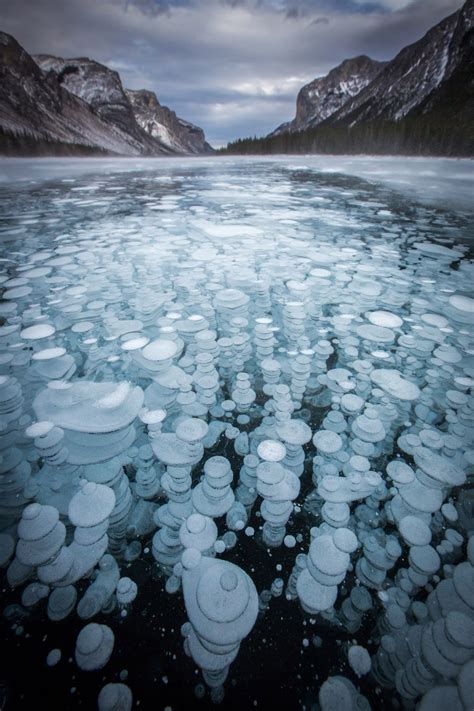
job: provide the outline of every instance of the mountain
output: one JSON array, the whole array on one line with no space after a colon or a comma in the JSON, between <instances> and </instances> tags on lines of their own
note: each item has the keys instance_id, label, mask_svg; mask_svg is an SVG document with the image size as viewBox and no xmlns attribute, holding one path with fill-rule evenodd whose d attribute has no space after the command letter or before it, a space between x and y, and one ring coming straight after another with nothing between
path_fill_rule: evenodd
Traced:
<instances>
[{"instance_id":1,"label":"mountain","mask_svg":"<svg viewBox=\"0 0 474 711\"><path fill-rule=\"evenodd\" d=\"M155 93L145 90L125 90L126 95L131 105L136 120L140 127L148 134L159 141L170 149L177 152L198 154L203 153L209 153L213 151L212 147L205 141L205 136L202 129L178 117L175 112L159 103Z\"/></svg>"},{"instance_id":2,"label":"mountain","mask_svg":"<svg viewBox=\"0 0 474 711\"><path fill-rule=\"evenodd\" d=\"M375 69L376 75L357 91L357 81L352 84L353 95L349 97L349 91L341 94L345 79L337 77L345 61L324 78L315 80L301 90L298 99L296 116L293 121L280 127L270 135L259 139L241 139L228 146L225 150L232 153L350 153L467 156L474 156L474 0L467 0L460 10L447 17L428 31L420 40L402 49L393 60ZM341 101L340 106L334 110L337 103L336 96ZM317 90L311 97L312 86Z\"/></svg>"},{"instance_id":3,"label":"mountain","mask_svg":"<svg viewBox=\"0 0 474 711\"><path fill-rule=\"evenodd\" d=\"M45 150L49 147L70 146L71 150L94 148L113 153L125 153L130 150L126 137L111 129L93 110L87 103L71 94L63 88L54 75L45 75L27 52L9 35L0 32L0 112L1 144L13 153L37 146L44 146Z\"/></svg>"},{"instance_id":4,"label":"mountain","mask_svg":"<svg viewBox=\"0 0 474 711\"><path fill-rule=\"evenodd\" d=\"M102 154L132 156L152 156L206 152L213 150L205 141L202 130L180 119L171 110L161 107L153 94L165 120L162 136L147 122L142 121L143 113L129 97L143 92L126 92L118 73L89 58L65 59L48 55L30 56L11 35L0 32L0 154L22 155L71 154Z\"/></svg>"},{"instance_id":5,"label":"mountain","mask_svg":"<svg viewBox=\"0 0 474 711\"><path fill-rule=\"evenodd\" d=\"M429 111L435 95L443 84L450 81L466 62L472 61L474 13L474 0L468 0L461 10L449 16L428 31L420 40L402 49L396 57L386 65L374 80L354 97L343 105L331 118L330 123L351 126L359 123L378 119L398 121L411 114L419 113L420 106L425 105L422 114ZM473 79L471 75L471 88Z\"/></svg>"},{"instance_id":6,"label":"mountain","mask_svg":"<svg viewBox=\"0 0 474 711\"><path fill-rule=\"evenodd\" d=\"M295 118L290 122L283 124L274 131L272 135L276 135L286 132L299 131L318 124L331 116L369 84L380 72L386 63L376 61L363 55L354 58L345 60L325 76L314 80L302 87L297 97Z\"/></svg>"},{"instance_id":7,"label":"mountain","mask_svg":"<svg viewBox=\"0 0 474 711\"><path fill-rule=\"evenodd\" d=\"M132 107L123 87L118 73L99 63L88 58L65 59L48 55L33 55L34 60L45 75L53 75L59 84L71 94L87 103L101 120L111 127L115 133L121 136L129 147L129 152L134 155L152 155L169 152L166 147L156 142L140 127L135 118Z\"/></svg>"}]
</instances>

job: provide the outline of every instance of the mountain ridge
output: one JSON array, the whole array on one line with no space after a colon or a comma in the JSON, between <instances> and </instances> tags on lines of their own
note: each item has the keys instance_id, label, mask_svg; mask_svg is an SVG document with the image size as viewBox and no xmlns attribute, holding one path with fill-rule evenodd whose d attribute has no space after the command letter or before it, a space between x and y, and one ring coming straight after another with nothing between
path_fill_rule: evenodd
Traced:
<instances>
[{"instance_id":1,"label":"mountain ridge","mask_svg":"<svg viewBox=\"0 0 474 711\"><path fill-rule=\"evenodd\" d=\"M232 153L351 153L466 156L474 156L474 0L467 0L462 7L433 26L417 41L405 47L390 61L385 64L372 80L323 119L317 115L295 130L292 122L284 124L265 137L253 139L240 139L228 145L224 151ZM331 71L324 79L327 85ZM326 97L317 97L323 104Z\"/></svg>"},{"instance_id":2,"label":"mountain ridge","mask_svg":"<svg viewBox=\"0 0 474 711\"><path fill-rule=\"evenodd\" d=\"M352 97L356 95L377 76L386 64L372 59L366 55L361 55L344 60L330 71L327 75L316 78L302 87L298 93L296 103L296 114L294 119L278 127L271 135L277 135L285 131L294 132L320 123L331 116L347 102Z\"/></svg>"},{"instance_id":3,"label":"mountain ridge","mask_svg":"<svg viewBox=\"0 0 474 711\"><path fill-rule=\"evenodd\" d=\"M155 94L151 92L161 110L161 118L166 121L166 141L143 125L117 72L94 60L84 57L65 59L46 54L31 55L9 34L0 32L0 153L12 155L71 154L101 154L131 156L153 156L208 152L213 150L206 141L202 129L181 119L167 107L161 107Z\"/></svg>"}]
</instances>

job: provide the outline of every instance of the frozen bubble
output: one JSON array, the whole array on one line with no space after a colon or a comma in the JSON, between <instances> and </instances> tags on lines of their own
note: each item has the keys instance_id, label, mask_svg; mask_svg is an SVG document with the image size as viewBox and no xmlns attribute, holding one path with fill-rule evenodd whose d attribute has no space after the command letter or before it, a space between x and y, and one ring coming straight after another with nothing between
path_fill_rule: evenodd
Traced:
<instances>
[{"instance_id":1,"label":"frozen bubble","mask_svg":"<svg viewBox=\"0 0 474 711\"><path fill-rule=\"evenodd\" d=\"M127 351L125 352L132 351L143 349L149 343L150 339L145 336L141 336L136 338L131 338L123 342L121 346L122 350Z\"/></svg>"},{"instance_id":2,"label":"frozen bubble","mask_svg":"<svg viewBox=\"0 0 474 711\"><path fill-rule=\"evenodd\" d=\"M123 577L119 579L116 590L117 599L119 603L124 605L129 604L136 598L138 590L136 583L128 577Z\"/></svg>"},{"instance_id":3,"label":"frozen bubble","mask_svg":"<svg viewBox=\"0 0 474 711\"><path fill-rule=\"evenodd\" d=\"M356 328L356 334L363 339L371 342L380 343L391 343L395 340L395 335L391 329L371 324L365 324Z\"/></svg>"},{"instance_id":4,"label":"frozen bubble","mask_svg":"<svg viewBox=\"0 0 474 711\"><path fill-rule=\"evenodd\" d=\"M59 662L61 658L62 654L60 649L55 648L51 650L48 654L46 659L46 663L48 667L56 666Z\"/></svg>"},{"instance_id":5,"label":"frozen bubble","mask_svg":"<svg viewBox=\"0 0 474 711\"><path fill-rule=\"evenodd\" d=\"M108 661L112 653L114 644L114 635L111 629L105 625L94 623L89 623L80 632L76 640L75 657L77 663L80 668L85 671L91 671L102 668Z\"/></svg>"},{"instance_id":6,"label":"frozen bubble","mask_svg":"<svg viewBox=\"0 0 474 711\"><path fill-rule=\"evenodd\" d=\"M453 523L458 520L458 513L455 506L451 503L446 503L441 507L441 511L443 515L449 522Z\"/></svg>"},{"instance_id":7,"label":"frozen bubble","mask_svg":"<svg viewBox=\"0 0 474 711\"><path fill-rule=\"evenodd\" d=\"M105 485L92 482L84 482L79 491L71 500L69 505L68 514L70 520L73 525L87 528L96 526L106 520L112 512L115 506L116 498L113 490Z\"/></svg>"},{"instance_id":8,"label":"frozen bubble","mask_svg":"<svg viewBox=\"0 0 474 711\"><path fill-rule=\"evenodd\" d=\"M186 548L182 555L181 561L183 566L186 570L190 570L196 567L199 563L201 559L201 552L194 548Z\"/></svg>"},{"instance_id":9,"label":"frozen bubble","mask_svg":"<svg viewBox=\"0 0 474 711\"><path fill-rule=\"evenodd\" d=\"M440 490L430 489L417 480L399 488L401 499L414 509L423 513L433 513L441 508L443 501L443 495Z\"/></svg>"},{"instance_id":10,"label":"frozen bubble","mask_svg":"<svg viewBox=\"0 0 474 711\"><path fill-rule=\"evenodd\" d=\"M409 559L410 564L415 570L415 571L423 575L432 575L439 569L441 562L438 554L435 549L428 545L414 545L410 548Z\"/></svg>"},{"instance_id":11,"label":"frozen bubble","mask_svg":"<svg viewBox=\"0 0 474 711\"><path fill-rule=\"evenodd\" d=\"M313 435L313 445L323 454L333 454L339 451L342 447L343 443L341 437L335 432L327 430L321 430Z\"/></svg>"},{"instance_id":12,"label":"frozen bubble","mask_svg":"<svg viewBox=\"0 0 474 711\"><path fill-rule=\"evenodd\" d=\"M357 548L359 544L356 536L350 529L344 528L339 528L334 532L333 539L335 544L337 548L345 553L353 553Z\"/></svg>"},{"instance_id":13,"label":"frozen bubble","mask_svg":"<svg viewBox=\"0 0 474 711\"><path fill-rule=\"evenodd\" d=\"M76 604L77 594L76 589L71 585L55 588L51 593L49 597L47 610L49 619L53 621L58 621L63 619L68 616Z\"/></svg>"},{"instance_id":14,"label":"frozen bubble","mask_svg":"<svg viewBox=\"0 0 474 711\"><path fill-rule=\"evenodd\" d=\"M66 354L66 349L62 347L52 347L37 352L32 355L32 360L37 361L45 361L54 359L62 356Z\"/></svg>"},{"instance_id":15,"label":"frozen bubble","mask_svg":"<svg viewBox=\"0 0 474 711\"><path fill-rule=\"evenodd\" d=\"M385 311L375 311L367 313L368 320L373 324L377 326L380 326L392 329L393 328L398 328L403 325L403 320L397 315L391 312Z\"/></svg>"},{"instance_id":16,"label":"frozen bubble","mask_svg":"<svg viewBox=\"0 0 474 711\"><path fill-rule=\"evenodd\" d=\"M321 707L321 711L333 711L337 708L337 711L350 711L354 708L353 704L353 700L350 688L345 684L341 678L335 677L329 677L322 685L319 691L319 702Z\"/></svg>"},{"instance_id":17,"label":"frozen bubble","mask_svg":"<svg viewBox=\"0 0 474 711\"><path fill-rule=\"evenodd\" d=\"M415 477L414 471L401 459L395 459L388 463L386 468L388 476L395 482L398 484L408 484L414 481Z\"/></svg>"},{"instance_id":18,"label":"frozen bubble","mask_svg":"<svg viewBox=\"0 0 474 711\"><path fill-rule=\"evenodd\" d=\"M282 443L275 440L264 440L258 445L257 449L257 453L260 458L266 461L271 462L278 462L284 459L286 455L286 449Z\"/></svg>"},{"instance_id":19,"label":"frozen bubble","mask_svg":"<svg viewBox=\"0 0 474 711\"><path fill-rule=\"evenodd\" d=\"M474 313L474 299L464 295L456 294L449 297L449 304L459 311L468 313L470 314Z\"/></svg>"},{"instance_id":20,"label":"frozen bubble","mask_svg":"<svg viewBox=\"0 0 474 711\"><path fill-rule=\"evenodd\" d=\"M358 645L354 645L349 648L348 656L349 664L358 677L364 676L370 672L372 664L371 662L371 658L368 652L364 647Z\"/></svg>"},{"instance_id":21,"label":"frozen bubble","mask_svg":"<svg viewBox=\"0 0 474 711\"><path fill-rule=\"evenodd\" d=\"M178 345L173 341L162 339L157 339L146 345L143 349L143 357L147 360L153 361L155 362L166 361L173 358L178 353Z\"/></svg>"},{"instance_id":22,"label":"frozen bubble","mask_svg":"<svg viewBox=\"0 0 474 711\"><path fill-rule=\"evenodd\" d=\"M414 516L409 515L402 519L399 524L399 529L400 533L406 542L410 545L424 546L429 544L431 540L431 530L425 521Z\"/></svg>"},{"instance_id":23,"label":"frozen bubble","mask_svg":"<svg viewBox=\"0 0 474 711\"><path fill-rule=\"evenodd\" d=\"M292 420L290 419L281 424L276 425L276 429L277 433L283 441L292 445L298 445L300 446L306 444L311 438L311 430L307 424L301 420Z\"/></svg>"},{"instance_id":24,"label":"frozen bubble","mask_svg":"<svg viewBox=\"0 0 474 711\"><path fill-rule=\"evenodd\" d=\"M129 687L122 683L108 683L100 691L97 702L99 711L129 711L132 707L132 693Z\"/></svg>"},{"instance_id":25,"label":"frozen bubble","mask_svg":"<svg viewBox=\"0 0 474 711\"><path fill-rule=\"evenodd\" d=\"M460 467L455 465L448 459L431 451L426 448L419 448L414 455L415 462L419 468L423 471L428 478L443 485L454 486L460 486L465 482L466 476Z\"/></svg>"},{"instance_id":26,"label":"frozen bubble","mask_svg":"<svg viewBox=\"0 0 474 711\"><path fill-rule=\"evenodd\" d=\"M420 395L420 391L417 385L403 378L399 371L391 369L376 369L371 372L370 376L373 383L378 387L386 392L394 398L404 401L409 401L418 399Z\"/></svg>"},{"instance_id":27,"label":"frozen bubble","mask_svg":"<svg viewBox=\"0 0 474 711\"><path fill-rule=\"evenodd\" d=\"M8 562L13 555L15 548L15 541L13 537L9 534L1 531L0 536L0 567L4 567Z\"/></svg>"},{"instance_id":28,"label":"frozen bubble","mask_svg":"<svg viewBox=\"0 0 474 711\"><path fill-rule=\"evenodd\" d=\"M52 336L55 332L55 328L50 324L37 324L37 325L26 328L21 331L20 336L25 340L38 340Z\"/></svg>"}]
</instances>

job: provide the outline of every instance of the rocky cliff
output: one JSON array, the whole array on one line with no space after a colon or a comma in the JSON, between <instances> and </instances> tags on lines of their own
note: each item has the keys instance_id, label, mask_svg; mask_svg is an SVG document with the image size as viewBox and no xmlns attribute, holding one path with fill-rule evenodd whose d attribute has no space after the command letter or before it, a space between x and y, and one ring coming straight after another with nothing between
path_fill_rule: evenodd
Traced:
<instances>
[{"instance_id":1,"label":"rocky cliff","mask_svg":"<svg viewBox=\"0 0 474 711\"><path fill-rule=\"evenodd\" d=\"M288 131L299 131L322 122L334 114L365 87L372 82L386 64L363 55L354 58L345 60L323 77L317 78L303 87L298 93L296 105L296 115L293 120L278 127L274 133L275 135Z\"/></svg>"},{"instance_id":2,"label":"rocky cliff","mask_svg":"<svg viewBox=\"0 0 474 711\"><path fill-rule=\"evenodd\" d=\"M45 54L30 56L11 35L0 32L0 153L17 155L28 154L107 154L129 156L152 156L208 152L212 151L201 129L179 118L170 109L161 106L152 92L128 92L124 89L119 74L102 64L88 58L65 59Z\"/></svg>"}]
</instances>

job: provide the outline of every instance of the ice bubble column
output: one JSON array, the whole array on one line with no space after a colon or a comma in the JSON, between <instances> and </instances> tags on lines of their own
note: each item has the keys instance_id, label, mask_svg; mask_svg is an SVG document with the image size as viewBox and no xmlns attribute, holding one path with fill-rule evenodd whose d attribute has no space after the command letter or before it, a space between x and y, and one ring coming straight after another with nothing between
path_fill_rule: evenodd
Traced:
<instances>
[{"instance_id":1,"label":"ice bubble column","mask_svg":"<svg viewBox=\"0 0 474 711\"><path fill-rule=\"evenodd\" d=\"M267 383L274 383L278 381L273 378L274 374L279 374L281 369L278 362L273 360L273 350L275 342L272 325L272 319L268 317L260 317L255 320L254 335L254 342L256 349L256 358L259 362L263 371L267 371L268 377Z\"/></svg>"},{"instance_id":2,"label":"ice bubble column","mask_svg":"<svg viewBox=\"0 0 474 711\"><path fill-rule=\"evenodd\" d=\"M307 566L299 575L296 586L299 599L304 610L312 614L324 612L332 609L337 597L338 590L337 585L343 581L350 564L350 554L356 550L358 542L354 533L348 529L342 528L336 530L333 536L326 534L318 535L311 543L307 558Z\"/></svg>"},{"instance_id":3,"label":"ice bubble column","mask_svg":"<svg viewBox=\"0 0 474 711\"><path fill-rule=\"evenodd\" d=\"M257 468L257 490L264 500L261 506L261 514L265 521L263 528L263 540L268 546L277 547L281 545L286 533L286 524L293 510L292 502L297 498L300 490L300 483L298 477L292 472L284 468L280 462L286 457L286 449L279 441L265 440L258 445L257 453L263 461Z\"/></svg>"},{"instance_id":4,"label":"ice bubble column","mask_svg":"<svg viewBox=\"0 0 474 711\"><path fill-rule=\"evenodd\" d=\"M91 571L102 557L107 549L109 540L107 533L110 517L114 509L116 500L114 492L110 487L83 480L80 489L70 502L68 513L70 521L75 527L74 538L69 548L74 558L74 563L71 571L66 578L66 584L72 584Z\"/></svg>"},{"instance_id":5,"label":"ice bubble column","mask_svg":"<svg viewBox=\"0 0 474 711\"><path fill-rule=\"evenodd\" d=\"M25 432L26 436L34 439L34 443L40 459L44 461L39 472L29 480L25 492L32 494L39 503L48 503L57 507L61 516L66 516L69 503L72 497L78 490L82 467L68 464L66 460L68 455L67 449L63 446L64 433L62 429L54 426L52 422L38 422L29 426Z\"/></svg>"},{"instance_id":6,"label":"ice bubble column","mask_svg":"<svg viewBox=\"0 0 474 711\"><path fill-rule=\"evenodd\" d=\"M59 519L59 513L57 509L51 506L43 506L37 503L32 503L25 508L18 526L18 534L19 538L16 548L16 555L8 569L8 582L13 586L22 583L33 574L34 569L49 564L58 557L66 537L66 530L64 524Z\"/></svg>"},{"instance_id":7,"label":"ice bubble column","mask_svg":"<svg viewBox=\"0 0 474 711\"><path fill-rule=\"evenodd\" d=\"M349 596L342 603L340 611L340 617L349 632L354 633L360 628L364 614L372 608L372 599L370 594L365 586L359 585L352 588Z\"/></svg>"},{"instance_id":8,"label":"ice bubble column","mask_svg":"<svg viewBox=\"0 0 474 711\"><path fill-rule=\"evenodd\" d=\"M53 381L34 399L33 406L38 419L49 420L64 431L64 445L67 450L67 460L70 464L83 465L83 474L86 479L111 486L114 490L116 501L115 508L111 516L109 535L114 552L119 553L124 548L128 516L132 505L132 496L128 479L123 470L121 456L135 440L136 434L133 423L142 407L144 395L142 390L125 382L97 382L81 380L71 383Z\"/></svg>"},{"instance_id":9,"label":"ice bubble column","mask_svg":"<svg viewBox=\"0 0 474 711\"><path fill-rule=\"evenodd\" d=\"M305 351L304 353L299 353L296 357L291 359L291 369L292 375L290 387L293 401L299 410L310 375L311 363L311 359Z\"/></svg>"},{"instance_id":10,"label":"ice bubble column","mask_svg":"<svg viewBox=\"0 0 474 711\"><path fill-rule=\"evenodd\" d=\"M214 552L212 551L218 535L217 527L212 518L196 513L192 513L183 523L180 529L180 540L184 548L190 548L198 550L203 554Z\"/></svg>"},{"instance_id":11,"label":"ice bubble column","mask_svg":"<svg viewBox=\"0 0 474 711\"><path fill-rule=\"evenodd\" d=\"M15 447L19 434L18 428L23 409L24 400L21 387L17 379L6 375L0 375L0 506L0 531L15 523L20 519L23 508L28 501L23 491L26 482L30 474L31 468L20 449Z\"/></svg>"},{"instance_id":12,"label":"ice bubble column","mask_svg":"<svg viewBox=\"0 0 474 711\"><path fill-rule=\"evenodd\" d=\"M249 454L244 457L244 462L239 474L239 483L236 492L236 500L244 505L249 516L254 503L258 495L256 487L257 485L257 469L259 462L259 458L253 454Z\"/></svg>"},{"instance_id":13,"label":"ice bubble column","mask_svg":"<svg viewBox=\"0 0 474 711\"><path fill-rule=\"evenodd\" d=\"M237 409L239 412L243 413L248 411L256 398L256 393L251 387L250 380L250 376L244 372L237 373L235 389L232 392L232 400L236 403Z\"/></svg>"},{"instance_id":14,"label":"ice bubble column","mask_svg":"<svg viewBox=\"0 0 474 711\"><path fill-rule=\"evenodd\" d=\"M302 475L304 468L304 462L305 456L303 446L311 440L312 434L311 430L307 424L303 421L290 419L284 421L276 426L277 435L281 438L284 443L286 451L286 455L282 463L285 467L290 470L299 477Z\"/></svg>"},{"instance_id":15,"label":"ice bubble column","mask_svg":"<svg viewBox=\"0 0 474 711\"><path fill-rule=\"evenodd\" d=\"M217 319L220 326L221 333L224 335L232 335L232 330L231 321L236 317L240 317L247 318L248 306L250 299L248 295L237 289L225 289L218 292L214 299L214 304L217 314Z\"/></svg>"},{"instance_id":16,"label":"ice bubble column","mask_svg":"<svg viewBox=\"0 0 474 711\"><path fill-rule=\"evenodd\" d=\"M193 506L191 490L192 479L191 475L192 467L200 461L204 453L202 442L208 431L208 425L203 421L196 418L186 418L179 423L175 433L161 433L152 443L152 447L157 457L167 468L161 480L161 484L168 497L168 503L160 507L154 514L155 523L162 528L153 536L153 555L166 572L170 573L173 567L179 560L182 550L182 545L179 538L179 533L182 523L193 513Z\"/></svg>"},{"instance_id":17,"label":"ice bubble column","mask_svg":"<svg viewBox=\"0 0 474 711\"><path fill-rule=\"evenodd\" d=\"M28 502L28 493L25 489L31 470L30 464L25 460L21 450L13 446L8 446L0 451L0 530L6 529L17 522L21 516L23 508ZM9 441L2 431L1 440Z\"/></svg>"},{"instance_id":18,"label":"ice bubble column","mask_svg":"<svg viewBox=\"0 0 474 711\"><path fill-rule=\"evenodd\" d=\"M255 623L258 612L258 594L251 578L239 567L227 561L201 557L198 551L187 549L188 557L183 556L183 587L184 599L189 622L182 630L185 637L185 649L195 662L203 671L205 681L212 689L219 689L226 679L230 665L237 656L241 642L250 632Z\"/></svg>"},{"instance_id":19,"label":"ice bubble column","mask_svg":"<svg viewBox=\"0 0 474 711\"><path fill-rule=\"evenodd\" d=\"M79 602L77 608L77 615L83 619L90 619L101 611L106 612L111 612L115 606L115 599L113 596L117 587L120 577L120 573L116 560L109 554L105 554L100 561L97 575Z\"/></svg>"},{"instance_id":20,"label":"ice bubble column","mask_svg":"<svg viewBox=\"0 0 474 711\"><path fill-rule=\"evenodd\" d=\"M363 544L363 556L360 557L356 565L356 572L358 580L369 588L380 589L384 583L387 573L395 564L402 553L401 548L397 540L394 536L386 536L382 531L377 534L367 534L361 537Z\"/></svg>"},{"instance_id":21,"label":"ice bubble column","mask_svg":"<svg viewBox=\"0 0 474 711\"><path fill-rule=\"evenodd\" d=\"M220 456L215 456L208 459L204 466L204 480L193 489L192 498L194 507L197 511L205 516L216 518L222 516L228 512L234 503L234 494L231 488L231 484L233 476L229 461L225 458Z\"/></svg>"},{"instance_id":22,"label":"ice bubble column","mask_svg":"<svg viewBox=\"0 0 474 711\"><path fill-rule=\"evenodd\" d=\"M422 626L411 651L413 656L396 675L396 688L402 697L408 699L414 699L429 690L437 682L441 683L445 679L453 679L457 677L463 665L474 657L474 620L463 613L452 611L446 617L433 622L428 622Z\"/></svg>"}]
</instances>

